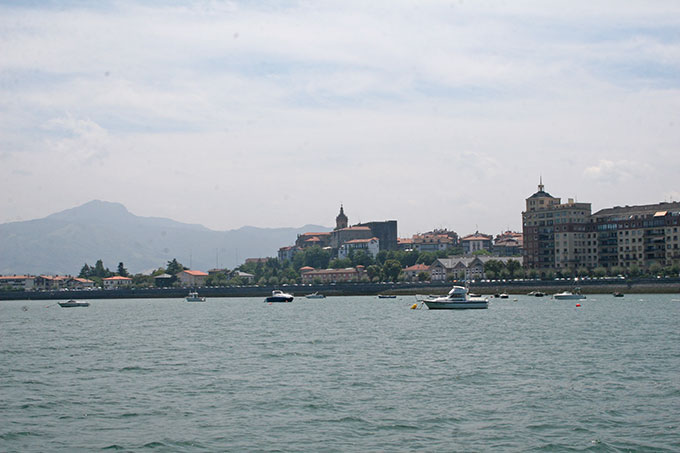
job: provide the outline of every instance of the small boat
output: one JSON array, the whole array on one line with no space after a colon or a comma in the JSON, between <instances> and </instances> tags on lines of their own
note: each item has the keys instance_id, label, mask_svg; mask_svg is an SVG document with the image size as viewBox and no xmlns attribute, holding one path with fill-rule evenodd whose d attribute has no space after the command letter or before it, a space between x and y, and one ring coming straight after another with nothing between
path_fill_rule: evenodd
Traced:
<instances>
[{"instance_id":1,"label":"small boat","mask_svg":"<svg viewBox=\"0 0 680 453\"><path fill-rule=\"evenodd\" d=\"M539 291L533 291L529 293L528 292L528 296L537 297L544 297L545 294L543 292Z\"/></svg>"},{"instance_id":2,"label":"small boat","mask_svg":"<svg viewBox=\"0 0 680 453\"><path fill-rule=\"evenodd\" d=\"M70 300L66 302L59 302L60 307L66 308L79 307L87 307L91 304L88 302L86 302L74 300Z\"/></svg>"},{"instance_id":3,"label":"small boat","mask_svg":"<svg viewBox=\"0 0 680 453\"><path fill-rule=\"evenodd\" d=\"M377 296L379 297L377 298L382 299L392 299L396 298L396 295L387 295L381 294Z\"/></svg>"},{"instance_id":4,"label":"small boat","mask_svg":"<svg viewBox=\"0 0 680 453\"><path fill-rule=\"evenodd\" d=\"M553 298L559 300L575 300L586 299L586 296L581 294L577 292L564 291L560 293L558 293L553 295Z\"/></svg>"},{"instance_id":5,"label":"small boat","mask_svg":"<svg viewBox=\"0 0 680 453\"><path fill-rule=\"evenodd\" d=\"M186 301L189 302L203 302L207 299L204 297L199 296L197 292L193 291L195 292L190 292L186 297Z\"/></svg>"},{"instance_id":6,"label":"small boat","mask_svg":"<svg viewBox=\"0 0 680 453\"><path fill-rule=\"evenodd\" d=\"M614 292L613 295L615 297L624 297L624 294L620 292Z\"/></svg>"},{"instance_id":7,"label":"small boat","mask_svg":"<svg viewBox=\"0 0 680 453\"><path fill-rule=\"evenodd\" d=\"M317 292L314 292L314 293L306 295L305 298L310 299L324 299L326 296Z\"/></svg>"},{"instance_id":8,"label":"small boat","mask_svg":"<svg viewBox=\"0 0 680 453\"><path fill-rule=\"evenodd\" d=\"M280 290L273 290L272 295L266 298L264 302L292 302L294 298L294 296L290 294L284 292Z\"/></svg>"},{"instance_id":9,"label":"small boat","mask_svg":"<svg viewBox=\"0 0 680 453\"><path fill-rule=\"evenodd\" d=\"M506 293L501 293L498 297L502 299L508 299L509 297L510 296Z\"/></svg>"},{"instance_id":10,"label":"small boat","mask_svg":"<svg viewBox=\"0 0 680 453\"><path fill-rule=\"evenodd\" d=\"M488 309L488 299L481 297L472 297L468 294L468 290L464 287L458 286L454 286L446 296L426 299L422 301L430 309Z\"/></svg>"}]
</instances>

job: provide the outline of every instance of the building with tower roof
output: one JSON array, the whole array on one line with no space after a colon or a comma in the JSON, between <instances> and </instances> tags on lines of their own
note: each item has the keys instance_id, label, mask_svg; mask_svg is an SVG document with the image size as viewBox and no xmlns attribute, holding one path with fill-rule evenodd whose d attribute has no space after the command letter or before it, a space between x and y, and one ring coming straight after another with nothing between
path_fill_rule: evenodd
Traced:
<instances>
[{"instance_id":1,"label":"building with tower roof","mask_svg":"<svg viewBox=\"0 0 680 453\"><path fill-rule=\"evenodd\" d=\"M340 211L337 217L336 218L336 225L335 230L340 230L348 227L348 217L345 215L343 206L341 203Z\"/></svg>"},{"instance_id":2,"label":"building with tower roof","mask_svg":"<svg viewBox=\"0 0 680 453\"><path fill-rule=\"evenodd\" d=\"M577 268L596 264L589 263L586 256L588 223L591 212L591 203L576 203L571 197L567 203L562 203L560 198L554 197L545 191L541 178L538 187L538 191L526 199L526 209L522 214L523 226L524 264L526 268L536 270L540 272L568 270L574 272Z\"/></svg>"}]
</instances>

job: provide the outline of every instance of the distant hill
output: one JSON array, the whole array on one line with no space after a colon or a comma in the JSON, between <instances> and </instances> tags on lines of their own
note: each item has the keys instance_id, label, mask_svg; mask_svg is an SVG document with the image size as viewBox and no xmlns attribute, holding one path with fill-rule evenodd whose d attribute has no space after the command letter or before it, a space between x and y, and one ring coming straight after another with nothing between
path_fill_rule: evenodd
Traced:
<instances>
[{"instance_id":1,"label":"distant hill","mask_svg":"<svg viewBox=\"0 0 680 453\"><path fill-rule=\"evenodd\" d=\"M207 270L216 266L232 268L242 263L246 258L276 256L280 247L293 244L298 234L310 231L329 231L330 228L314 225L307 225L300 228L260 228L248 226L229 231L214 231L200 225L182 223L163 218L142 217L131 214L122 204L100 201L91 201L81 206L56 213L42 219L0 224L0 274L78 274L84 263L92 265L99 259L103 260L105 266L114 272L119 262L123 262L130 273L136 273L161 267L174 258L186 266L199 270Z\"/></svg>"}]
</instances>

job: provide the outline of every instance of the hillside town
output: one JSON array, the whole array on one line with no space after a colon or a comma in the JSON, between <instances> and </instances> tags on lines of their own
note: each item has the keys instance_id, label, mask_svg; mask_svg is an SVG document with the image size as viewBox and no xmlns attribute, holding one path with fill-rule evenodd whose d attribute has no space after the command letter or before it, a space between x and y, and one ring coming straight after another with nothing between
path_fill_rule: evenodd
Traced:
<instances>
[{"instance_id":1,"label":"hillside town","mask_svg":"<svg viewBox=\"0 0 680 453\"><path fill-rule=\"evenodd\" d=\"M44 291L102 289L109 290L137 287L188 287L248 285L310 284L358 282L438 282L528 278L550 279L567 277L610 276L677 276L680 271L680 244L678 232L680 225L680 203L676 202L636 206L616 206L591 213L591 204L568 198L566 203L548 193L541 181L536 192L526 198L522 219L522 232L504 231L494 235L476 231L461 237L453 230L435 229L406 238L398 236L397 220L388 220L351 224L342 204L332 231L300 233L294 243L280 247L277 257L250 258L235 269L212 269L204 271L189 268L174 260L148 274L129 275L121 262L117 272L111 272L99 261L92 267L86 263L78 276L48 275L0 275L0 289L12 291Z\"/></svg>"}]
</instances>

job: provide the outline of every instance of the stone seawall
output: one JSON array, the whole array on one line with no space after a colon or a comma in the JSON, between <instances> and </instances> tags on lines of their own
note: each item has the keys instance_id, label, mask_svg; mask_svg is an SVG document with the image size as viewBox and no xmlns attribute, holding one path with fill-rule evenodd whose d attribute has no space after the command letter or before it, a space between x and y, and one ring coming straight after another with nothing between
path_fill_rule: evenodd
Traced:
<instances>
[{"instance_id":1,"label":"stone seawall","mask_svg":"<svg viewBox=\"0 0 680 453\"><path fill-rule=\"evenodd\" d=\"M584 294L603 294L616 292L631 293L680 293L680 278L668 278L664 279L622 279L571 281L529 281L479 282L469 284L471 291L483 294L494 294L504 292L512 294L526 294L532 291L540 291L551 294L579 287ZM207 297L267 297L273 289L282 289L299 297L315 292L319 292L328 296L355 295L398 294L404 295L415 294L445 294L454 283L350 283L318 285L260 286L225 287L198 288L199 295ZM8 291L0 292L0 300L39 300L102 299L153 298L183 298L192 290L188 288L150 288L144 289L74 291Z\"/></svg>"}]
</instances>

